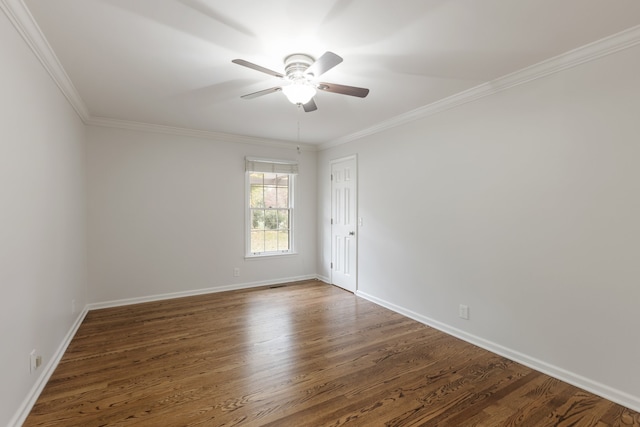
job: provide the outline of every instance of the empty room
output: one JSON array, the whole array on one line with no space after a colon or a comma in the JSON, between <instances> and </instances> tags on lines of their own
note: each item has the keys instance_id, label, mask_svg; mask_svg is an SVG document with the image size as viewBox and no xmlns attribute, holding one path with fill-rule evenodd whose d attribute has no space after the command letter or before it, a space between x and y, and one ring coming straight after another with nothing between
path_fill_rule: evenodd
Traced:
<instances>
[{"instance_id":1,"label":"empty room","mask_svg":"<svg viewBox=\"0 0 640 427\"><path fill-rule=\"evenodd\" d=\"M0 374L0 426L640 426L640 110L640 2L633 0L238 0L0 0Z\"/></svg>"}]
</instances>

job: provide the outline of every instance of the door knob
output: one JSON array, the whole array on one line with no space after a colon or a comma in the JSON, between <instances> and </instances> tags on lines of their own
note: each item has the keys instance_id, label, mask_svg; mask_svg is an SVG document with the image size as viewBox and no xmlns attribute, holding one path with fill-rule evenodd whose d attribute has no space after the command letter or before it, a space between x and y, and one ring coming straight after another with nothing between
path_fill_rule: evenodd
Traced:
<instances>
[{"instance_id":1,"label":"door knob","mask_svg":"<svg viewBox=\"0 0 640 427\"><path fill-rule=\"evenodd\" d=\"M349 232L350 237L351 236L354 236L356 234L354 233L356 232L353 231Z\"/></svg>"}]
</instances>

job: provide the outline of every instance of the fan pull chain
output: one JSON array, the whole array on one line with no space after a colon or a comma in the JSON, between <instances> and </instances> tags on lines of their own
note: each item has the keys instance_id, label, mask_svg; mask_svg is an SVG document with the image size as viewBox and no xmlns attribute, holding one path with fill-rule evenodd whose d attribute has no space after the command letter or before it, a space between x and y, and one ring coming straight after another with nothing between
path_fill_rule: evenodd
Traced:
<instances>
[{"instance_id":1,"label":"fan pull chain","mask_svg":"<svg viewBox=\"0 0 640 427\"><path fill-rule=\"evenodd\" d=\"M301 104L298 104L297 119L297 144L298 142L296 149L299 156L301 152L300 147L300 117L302 106Z\"/></svg>"}]
</instances>

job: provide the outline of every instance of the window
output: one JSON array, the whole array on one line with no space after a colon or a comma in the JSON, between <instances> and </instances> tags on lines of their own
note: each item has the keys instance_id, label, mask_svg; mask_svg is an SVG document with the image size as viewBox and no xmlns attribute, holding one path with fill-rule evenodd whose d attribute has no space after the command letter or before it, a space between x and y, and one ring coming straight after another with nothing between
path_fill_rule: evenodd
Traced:
<instances>
[{"instance_id":1,"label":"window","mask_svg":"<svg viewBox=\"0 0 640 427\"><path fill-rule=\"evenodd\" d=\"M246 163L247 187L247 256L256 256L288 254L293 252L293 232L294 182L297 171L297 164L280 161L272 161L252 159L247 159Z\"/></svg>"}]
</instances>

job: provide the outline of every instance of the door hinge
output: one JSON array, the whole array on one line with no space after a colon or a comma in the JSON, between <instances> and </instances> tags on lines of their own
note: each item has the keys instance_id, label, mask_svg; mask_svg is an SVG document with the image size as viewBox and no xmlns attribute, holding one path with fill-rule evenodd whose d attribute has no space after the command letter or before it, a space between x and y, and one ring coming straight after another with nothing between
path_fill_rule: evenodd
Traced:
<instances>
[{"instance_id":1,"label":"door hinge","mask_svg":"<svg viewBox=\"0 0 640 427\"><path fill-rule=\"evenodd\" d=\"M331 218L331 223L333 226L333 218Z\"/></svg>"},{"instance_id":2,"label":"door hinge","mask_svg":"<svg viewBox=\"0 0 640 427\"><path fill-rule=\"evenodd\" d=\"M333 174L331 174L331 181L333 181Z\"/></svg>"},{"instance_id":3,"label":"door hinge","mask_svg":"<svg viewBox=\"0 0 640 427\"><path fill-rule=\"evenodd\" d=\"M331 261L330 266L330 268L333 269L333 264Z\"/></svg>"}]
</instances>

